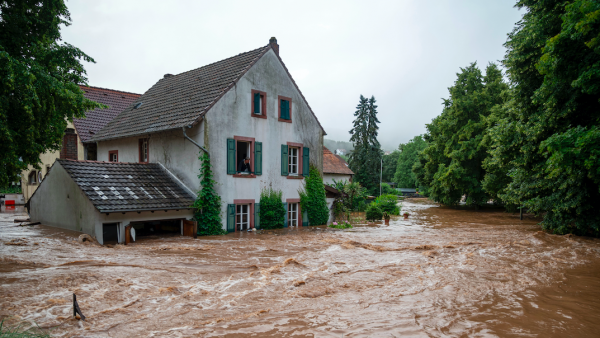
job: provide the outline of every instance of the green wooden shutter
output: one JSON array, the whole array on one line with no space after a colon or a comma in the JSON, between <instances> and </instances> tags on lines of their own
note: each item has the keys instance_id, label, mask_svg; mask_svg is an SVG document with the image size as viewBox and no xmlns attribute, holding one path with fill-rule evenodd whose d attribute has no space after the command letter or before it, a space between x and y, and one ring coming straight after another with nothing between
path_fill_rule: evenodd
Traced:
<instances>
[{"instance_id":1,"label":"green wooden shutter","mask_svg":"<svg viewBox=\"0 0 600 338\"><path fill-rule=\"evenodd\" d=\"M230 232L234 232L235 230L235 204L228 204L227 213L227 231Z\"/></svg>"},{"instance_id":2,"label":"green wooden shutter","mask_svg":"<svg viewBox=\"0 0 600 338\"><path fill-rule=\"evenodd\" d=\"M282 204L284 205L285 213L284 224L284 228L287 228L288 226L288 207L287 209L288 204L289 203L285 202Z\"/></svg>"},{"instance_id":3,"label":"green wooden shutter","mask_svg":"<svg viewBox=\"0 0 600 338\"><path fill-rule=\"evenodd\" d=\"M286 117L282 117L287 120L291 119L290 118L289 109L289 101L287 100L283 100L284 105L285 109L284 108L284 113L281 114L285 116Z\"/></svg>"},{"instance_id":4,"label":"green wooden shutter","mask_svg":"<svg viewBox=\"0 0 600 338\"><path fill-rule=\"evenodd\" d=\"M232 175L236 173L236 153L235 140L233 139L227 139L227 173L228 175Z\"/></svg>"},{"instance_id":5,"label":"green wooden shutter","mask_svg":"<svg viewBox=\"0 0 600 338\"><path fill-rule=\"evenodd\" d=\"M262 142L255 142L254 155L254 171L256 175L262 175Z\"/></svg>"},{"instance_id":6,"label":"green wooden shutter","mask_svg":"<svg viewBox=\"0 0 600 338\"><path fill-rule=\"evenodd\" d=\"M260 229L261 229L260 222L260 203L255 203L254 208L254 226L257 230Z\"/></svg>"},{"instance_id":7,"label":"green wooden shutter","mask_svg":"<svg viewBox=\"0 0 600 338\"><path fill-rule=\"evenodd\" d=\"M286 145L281 145L281 175L286 176L288 176L288 146Z\"/></svg>"},{"instance_id":8,"label":"green wooden shutter","mask_svg":"<svg viewBox=\"0 0 600 338\"><path fill-rule=\"evenodd\" d=\"M260 93L255 93L254 96L253 105L253 110L254 114L260 114Z\"/></svg>"},{"instance_id":9,"label":"green wooden shutter","mask_svg":"<svg viewBox=\"0 0 600 338\"><path fill-rule=\"evenodd\" d=\"M302 226L308 226L309 224L308 214L306 210L303 210L302 213Z\"/></svg>"},{"instance_id":10,"label":"green wooden shutter","mask_svg":"<svg viewBox=\"0 0 600 338\"><path fill-rule=\"evenodd\" d=\"M308 147L303 147L303 152L302 157L303 162L302 163L302 175L306 177L310 176L309 175L310 161L309 151L310 152Z\"/></svg>"}]
</instances>

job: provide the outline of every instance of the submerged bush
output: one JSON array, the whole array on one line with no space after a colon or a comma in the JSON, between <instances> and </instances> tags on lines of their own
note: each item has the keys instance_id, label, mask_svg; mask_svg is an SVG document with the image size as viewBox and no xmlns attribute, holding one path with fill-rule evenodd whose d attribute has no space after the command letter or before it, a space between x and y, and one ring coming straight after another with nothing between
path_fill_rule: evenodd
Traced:
<instances>
[{"instance_id":1,"label":"submerged bush","mask_svg":"<svg viewBox=\"0 0 600 338\"><path fill-rule=\"evenodd\" d=\"M383 213L379 206L374 203L372 203L367 206L366 211L366 217L367 221L381 220L383 216Z\"/></svg>"},{"instance_id":2,"label":"submerged bush","mask_svg":"<svg viewBox=\"0 0 600 338\"><path fill-rule=\"evenodd\" d=\"M286 211L282 201L282 191L275 190L270 187L261 191L260 202L260 229L275 229L284 227L285 217Z\"/></svg>"},{"instance_id":3,"label":"submerged bush","mask_svg":"<svg viewBox=\"0 0 600 338\"><path fill-rule=\"evenodd\" d=\"M373 203L379 207L383 212L386 212L391 215L400 215L400 207L396 204L398 203L398 199L396 195L388 194L386 195L382 195L375 199Z\"/></svg>"},{"instance_id":4,"label":"submerged bush","mask_svg":"<svg viewBox=\"0 0 600 338\"><path fill-rule=\"evenodd\" d=\"M352 228L352 226L349 222L345 221L340 221L342 222L334 222L328 226L332 228L343 229Z\"/></svg>"}]
</instances>

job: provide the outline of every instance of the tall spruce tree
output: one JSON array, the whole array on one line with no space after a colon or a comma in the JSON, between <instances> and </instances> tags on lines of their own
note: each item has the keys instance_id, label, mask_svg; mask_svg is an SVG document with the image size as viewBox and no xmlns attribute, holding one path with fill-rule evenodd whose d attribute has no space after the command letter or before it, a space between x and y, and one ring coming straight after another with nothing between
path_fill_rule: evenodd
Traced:
<instances>
[{"instance_id":1,"label":"tall spruce tree","mask_svg":"<svg viewBox=\"0 0 600 338\"><path fill-rule=\"evenodd\" d=\"M424 136L429 145L420 155L420 163L415 166L415 173L419 182L425 183L428 187L428 193L430 197L439 202L451 205L458 203L465 194L467 204L477 206L486 204L491 197L483 188L481 181L485 178L486 172L482 165L484 160L488 157L487 148L483 141L487 131L487 122L486 117L490 115L493 108L503 103L502 92L508 88L507 84L503 82L501 70L494 64L489 64L483 77L475 62L468 67L461 70L454 85L449 88L450 98L444 100L444 108L442 114L427 125L428 133Z\"/></svg>"},{"instance_id":2,"label":"tall spruce tree","mask_svg":"<svg viewBox=\"0 0 600 338\"><path fill-rule=\"evenodd\" d=\"M354 179L367 189L368 193L374 195L379 195L379 188L381 165L381 161L383 154L380 144L377 139L379 126L380 122L377 117L377 107L374 96L368 99L361 95L357 109L354 115L353 128L348 132L352 135L350 140L354 146L354 150L349 157L349 165L355 174Z\"/></svg>"}]
</instances>

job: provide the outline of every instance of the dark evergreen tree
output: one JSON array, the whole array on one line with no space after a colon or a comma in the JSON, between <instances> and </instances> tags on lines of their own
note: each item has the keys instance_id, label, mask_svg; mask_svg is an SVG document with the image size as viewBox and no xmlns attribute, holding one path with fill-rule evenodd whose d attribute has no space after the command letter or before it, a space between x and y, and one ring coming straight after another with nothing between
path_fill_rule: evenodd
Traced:
<instances>
[{"instance_id":1,"label":"dark evergreen tree","mask_svg":"<svg viewBox=\"0 0 600 338\"><path fill-rule=\"evenodd\" d=\"M354 150L349 157L349 165L351 169L355 173L354 180L366 188L369 194L375 195L379 195L379 187L381 168L381 162L383 154L381 147L377 139L378 133L378 128L377 107L374 96L367 100L362 94L354 116L353 127L349 133L352 135L350 140L354 146Z\"/></svg>"}]
</instances>

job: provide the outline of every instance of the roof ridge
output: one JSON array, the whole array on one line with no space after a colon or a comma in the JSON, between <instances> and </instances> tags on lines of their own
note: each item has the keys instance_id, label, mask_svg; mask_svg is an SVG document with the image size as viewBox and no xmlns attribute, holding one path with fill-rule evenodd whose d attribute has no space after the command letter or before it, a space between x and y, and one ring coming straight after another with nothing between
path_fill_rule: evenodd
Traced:
<instances>
[{"instance_id":1,"label":"roof ridge","mask_svg":"<svg viewBox=\"0 0 600 338\"><path fill-rule=\"evenodd\" d=\"M83 163L93 163L112 164L135 164L146 165L155 164L157 163L143 162L116 162L104 161L84 160L62 159L55 159L60 162L61 162L65 161Z\"/></svg>"},{"instance_id":2,"label":"roof ridge","mask_svg":"<svg viewBox=\"0 0 600 338\"><path fill-rule=\"evenodd\" d=\"M173 76L177 76L185 74L190 72L199 70L224 61L237 57L241 56L242 54L246 54L254 52L264 48L270 47L270 45L266 45L249 51L243 52L233 56L220 60L214 62L197 68L193 69L177 74L173 74ZM165 78L160 78L159 81L163 80Z\"/></svg>"},{"instance_id":3,"label":"roof ridge","mask_svg":"<svg viewBox=\"0 0 600 338\"><path fill-rule=\"evenodd\" d=\"M134 95L140 96L143 94L140 94L129 92L118 90L94 86L91 86L79 85L80 88L88 88L99 89L108 91Z\"/></svg>"}]
</instances>

